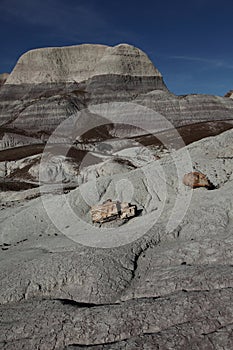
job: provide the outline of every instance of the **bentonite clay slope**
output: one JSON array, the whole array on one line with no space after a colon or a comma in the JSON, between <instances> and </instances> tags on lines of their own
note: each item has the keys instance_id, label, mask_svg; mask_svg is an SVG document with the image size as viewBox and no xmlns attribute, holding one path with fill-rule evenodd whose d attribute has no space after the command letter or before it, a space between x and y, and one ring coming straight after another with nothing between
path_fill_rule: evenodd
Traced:
<instances>
[{"instance_id":1,"label":"bentonite clay slope","mask_svg":"<svg viewBox=\"0 0 233 350\"><path fill-rule=\"evenodd\" d=\"M64 226L63 232L59 231L48 218L41 197L13 205L7 202L1 211L1 241L0 316L0 347L5 350L22 349L32 350L65 349L126 349L203 350L232 349L233 289L232 267L233 263L233 206L232 193L233 187L232 130L215 137L208 138L187 147L196 169L206 174L215 186L216 190L198 189L193 192L191 202L184 218L173 232L168 233L166 227L174 203L181 192L192 193L190 188L180 188L176 175L176 165L182 158L184 149L160 161L152 163L140 170L101 179L97 182L96 189L97 202L116 196L116 184L128 178L134 186L134 193L130 194L130 186L124 188L122 200L132 195L132 202L143 206L142 216L137 217L125 224L127 228L126 236L137 235L144 229L145 223L163 207L163 182L167 184L168 200L158 221L142 238L120 247L107 249L86 247L67 238L69 229L68 218L61 195L44 195L44 204L51 207ZM82 192L91 187L90 183L67 194L65 198L83 220L89 220L90 207L82 199ZM82 219L76 227L77 233L89 242L96 239L88 231L82 231ZM162 166L166 177L154 181L155 173ZM150 191L145 180L145 173L154 185L159 181L159 185ZM106 233L107 240L116 239L107 228ZM132 226L137 228L131 232Z\"/></svg>"},{"instance_id":2,"label":"bentonite clay slope","mask_svg":"<svg viewBox=\"0 0 233 350\"><path fill-rule=\"evenodd\" d=\"M167 90L160 73L154 66L146 54L139 49L127 44L121 44L114 47L109 47L101 45L83 45L70 47L41 49L30 51L22 56L7 81L2 87L0 93L0 125L5 128L2 131L2 148L11 147L22 143L26 144L31 142L25 136L32 136L37 139L52 132L61 122L90 104L114 101L130 101L139 94L146 93L155 89ZM23 138L18 136L23 133Z\"/></svg>"},{"instance_id":3,"label":"bentonite clay slope","mask_svg":"<svg viewBox=\"0 0 233 350\"><path fill-rule=\"evenodd\" d=\"M178 97L168 91L161 75L146 54L139 49L127 44L121 44L113 47L85 44L84 45L59 48L49 48L32 50L21 57L6 82L0 89L0 149L9 148L21 145L44 142L60 123L81 110L87 109L86 117L91 110L91 106L111 102L132 102L146 107L160 113L172 123L175 127L207 121L224 121L233 119L233 99L207 95L190 95ZM130 118L126 117L124 123L133 121L133 113L131 113ZM118 123L117 107L113 123ZM121 129L130 136L130 131L126 128ZM92 119L99 118L93 112Z\"/></svg>"},{"instance_id":4,"label":"bentonite clay slope","mask_svg":"<svg viewBox=\"0 0 233 350\"><path fill-rule=\"evenodd\" d=\"M153 91L145 94L142 94L135 99L135 102L160 113L166 117L175 127L196 123L211 121L216 121L233 120L233 101L227 98L218 96L202 94L194 94L177 96L166 91Z\"/></svg>"},{"instance_id":5,"label":"bentonite clay slope","mask_svg":"<svg viewBox=\"0 0 233 350\"><path fill-rule=\"evenodd\" d=\"M145 53L139 49L126 44L121 44L114 47L110 47L102 45L85 44L77 46L37 49L28 52L21 56L7 82L9 84L31 84L46 83L69 82L79 82L90 79L94 76L111 74L122 75L138 76L142 77L147 76L156 76L161 77L160 73L154 66Z\"/></svg>"}]
</instances>

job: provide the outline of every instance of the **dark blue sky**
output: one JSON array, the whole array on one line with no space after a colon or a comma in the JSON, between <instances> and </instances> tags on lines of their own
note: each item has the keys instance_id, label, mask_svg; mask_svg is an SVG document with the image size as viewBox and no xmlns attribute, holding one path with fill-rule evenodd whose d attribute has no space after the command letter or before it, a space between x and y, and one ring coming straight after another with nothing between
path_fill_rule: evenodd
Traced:
<instances>
[{"instance_id":1,"label":"dark blue sky","mask_svg":"<svg viewBox=\"0 0 233 350\"><path fill-rule=\"evenodd\" d=\"M163 75L168 88L177 94L196 93L208 93L220 95L224 95L228 90L233 89L233 47L232 43L233 23L233 0L195 0L191 1L177 0L154 0L120 0L116 1L104 0L0 0L0 8L1 18L0 27L1 43L0 72L11 71L19 56L26 51L33 48L49 46L60 46L84 43L100 43L114 45L123 42L129 43L141 48L146 52Z\"/></svg>"}]
</instances>

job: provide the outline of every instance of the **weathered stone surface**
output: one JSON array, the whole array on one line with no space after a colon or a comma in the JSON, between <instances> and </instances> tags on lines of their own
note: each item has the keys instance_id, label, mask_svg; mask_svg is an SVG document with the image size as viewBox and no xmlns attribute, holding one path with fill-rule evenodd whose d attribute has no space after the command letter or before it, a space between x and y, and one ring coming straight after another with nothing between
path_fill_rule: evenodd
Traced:
<instances>
[{"instance_id":1,"label":"weathered stone surface","mask_svg":"<svg viewBox=\"0 0 233 350\"><path fill-rule=\"evenodd\" d=\"M160 113L176 127L203 122L232 120L233 112L233 104L232 99L206 95L191 95L178 97L169 92L159 71L154 66L145 53L131 45L121 44L114 47L99 45L84 45L60 48L48 48L29 51L20 58L15 68L8 78L7 83L2 86L0 92L0 123L3 135L7 138L6 128L11 135L12 142L8 142L3 138L1 144L2 149L22 145L20 136L32 137L43 143L60 123L81 110L86 109L90 112L93 105L114 102L132 102L150 108L156 112ZM211 134L211 124L203 135ZM114 124L111 135L113 136L117 124ZM30 144L30 140L25 138L24 143ZM82 116L88 121L88 113ZM99 118L94 112L91 118Z\"/></svg>"},{"instance_id":2,"label":"weathered stone surface","mask_svg":"<svg viewBox=\"0 0 233 350\"><path fill-rule=\"evenodd\" d=\"M9 85L4 85L0 92L0 101L1 127L7 129L12 135L16 132L14 144L17 144L19 137L19 133L42 140L46 140L53 130L65 120L79 111L85 108L92 110L91 105L96 104L107 103L115 101L120 102L126 102L131 101L149 108L161 114L171 122L175 127L209 121L223 121L232 120L233 110L233 103L231 99L205 95L201 96L189 96L180 98L165 91L166 90L161 79L156 77L141 77L143 78L105 75L107 76L96 76L81 85L75 83L67 84ZM211 129L211 123L203 135L205 136ZM9 147L7 143L2 141L2 147ZM154 93L143 94L154 89ZM84 113L83 118L88 116ZM98 117L93 114L92 118ZM118 121L116 113L116 123ZM88 117L86 120L88 124Z\"/></svg>"},{"instance_id":3,"label":"weathered stone surface","mask_svg":"<svg viewBox=\"0 0 233 350\"><path fill-rule=\"evenodd\" d=\"M123 179L129 178L135 190L132 195L132 202L142 206L142 216L129 221L126 235L130 235L131 223L135 220L134 235L143 230L146 221L162 207L163 195L162 181L152 192L145 180L145 172L154 178L156 166L163 167L169 195L160 218L146 234L135 241L117 248L106 249L86 247L72 241L66 235L67 215L61 195L44 195L46 206L51 205L64 224L64 232L60 232L49 219L40 198L24 201L1 210L1 274L0 279L1 347L8 350L21 348L30 349L144 349L232 349L233 289L232 269L233 259L233 206L232 193L233 187L232 130L218 136L202 140L187 147L195 167L206 174L219 188L211 191L201 188L194 191L189 208L178 228L171 232L167 232L167 222L180 189L176 173L175 163L184 155L182 149L165 158L125 174L119 174L112 177L104 177L96 183L100 203L109 197L116 198L116 184ZM82 219L75 228L84 234L82 220L91 221L90 207L82 198L82 191L92 188L90 182L66 195L66 199ZM122 199L129 194L131 188L125 187ZM91 232L84 231L90 243ZM106 235L111 238L112 232L107 228ZM184 187L188 192L193 190Z\"/></svg>"},{"instance_id":4,"label":"weathered stone surface","mask_svg":"<svg viewBox=\"0 0 233 350\"><path fill-rule=\"evenodd\" d=\"M79 82L90 79L94 76L111 74L116 75L143 76L156 76L161 77L161 75L148 58L146 54L139 49L126 44L120 44L114 47L110 47L102 45L86 44L82 45L58 48L48 48L32 50L24 54L19 60L9 78L7 84L34 84L43 83L66 82Z\"/></svg>"},{"instance_id":5,"label":"weathered stone surface","mask_svg":"<svg viewBox=\"0 0 233 350\"><path fill-rule=\"evenodd\" d=\"M41 138L46 139L52 131L65 120L79 111L85 109L89 104L116 101L130 101L136 94L149 91L158 87L166 89L161 77L147 77L143 78L127 76L107 76L97 76L80 85L76 83L64 84L41 84L35 85L31 84L11 85L4 85L0 92L0 121L2 129L7 127L11 133L17 131L27 135L35 137L41 140ZM99 117L92 114L92 118ZM87 118L86 123L89 123Z\"/></svg>"},{"instance_id":6,"label":"weathered stone surface","mask_svg":"<svg viewBox=\"0 0 233 350\"><path fill-rule=\"evenodd\" d=\"M176 96L170 93L163 91L153 91L143 95L138 96L135 100L135 102L152 109L162 114L176 127L196 123L200 123L205 121L224 120L232 119L233 107L232 102L230 99L222 97L209 95L195 95Z\"/></svg>"},{"instance_id":7,"label":"weathered stone surface","mask_svg":"<svg viewBox=\"0 0 233 350\"><path fill-rule=\"evenodd\" d=\"M163 345L165 349L177 349L177 346L189 347L197 349L202 340L211 349L215 349L214 345L225 344L229 350L232 343L231 336L233 311L232 306L232 289L224 289L220 290L204 291L199 293L191 292L181 292L174 295L158 299L150 298L138 300L134 300L116 305L104 305L99 307L92 305L72 305L65 301L37 301L25 302L18 305L2 306L0 311L3 322L0 341L3 349L16 349L20 348L37 349L63 349L80 347L99 345L98 349L102 349L101 344L108 344L102 348L113 349L156 349ZM140 347L141 342L145 339L145 347ZM174 328L178 326L178 331L176 337ZM25 317L28 323L25 325ZM221 338L221 331L224 332Z\"/></svg>"},{"instance_id":8,"label":"weathered stone surface","mask_svg":"<svg viewBox=\"0 0 233 350\"><path fill-rule=\"evenodd\" d=\"M2 128L4 126L14 132L15 129L29 136L35 136L38 138L49 133L53 130L65 119L85 106L85 96L81 91L80 94L78 84L74 83L72 84L31 84L9 85L7 84L2 87L0 93L0 104L1 116L0 120Z\"/></svg>"},{"instance_id":9,"label":"weathered stone surface","mask_svg":"<svg viewBox=\"0 0 233 350\"><path fill-rule=\"evenodd\" d=\"M205 124L201 137L210 129L216 135L218 126L231 127L233 106L232 99L206 95L176 96L168 91L161 76L144 53L133 47L122 45L112 48L88 45L79 48L49 49L30 52L21 58L10 78L0 89L1 128L2 148L13 148L1 152L0 173L5 190L9 181L27 181L27 185L39 184L39 164L46 141L51 133L63 120L80 112L80 129L96 117L96 126L111 114L112 124L88 133L64 156L61 147L68 148L62 134L53 136L53 143L63 143L46 149L42 163L43 186L19 191L5 191L0 193L0 347L5 350L96 349L165 349L169 350L204 349L232 350L233 290L233 197L233 130L199 141L177 151L159 152L148 143L147 152L137 144L130 145L125 139L113 143L112 137L121 135L126 136L136 131L123 126L114 126L115 121L127 122L139 119L145 106L161 113L176 126L184 127L189 124L213 120L214 124ZM91 223L90 207L109 198L137 205L139 215L116 228L108 224L100 229ZM183 175L192 171L204 173L213 185L212 190L199 188L194 191L182 184ZM134 107L120 114L119 107L130 101ZM86 161L80 166L88 151L95 162ZM165 136L176 143L177 133ZM102 134L105 143L95 142ZM47 62L50 69L41 66L42 62ZM76 189L66 188L67 184L73 184ZM138 141L146 144L146 140L138 137ZM193 127L189 125L188 131L193 134ZM33 68L35 76L28 74ZM77 51L80 64L77 68ZM109 109L108 101L114 102ZM62 181L65 188L59 186ZM90 139L94 142L86 143Z\"/></svg>"}]
</instances>

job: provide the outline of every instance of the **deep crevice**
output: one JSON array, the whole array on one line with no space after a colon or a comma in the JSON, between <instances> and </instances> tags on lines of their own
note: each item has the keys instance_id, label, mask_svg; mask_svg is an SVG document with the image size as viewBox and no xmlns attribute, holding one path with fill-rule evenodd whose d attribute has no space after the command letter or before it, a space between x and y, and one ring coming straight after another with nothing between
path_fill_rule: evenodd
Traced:
<instances>
[{"instance_id":1,"label":"deep crevice","mask_svg":"<svg viewBox=\"0 0 233 350\"><path fill-rule=\"evenodd\" d=\"M60 299L56 298L58 299L51 299L54 300L59 302L63 305L67 305L74 306L78 308L94 308L108 306L114 306L122 304L120 302L112 303L103 303L97 304L97 303L79 302L74 300L68 299ZM46 299L46 300L50 300L50 299Z\"/></svg>"},{"instance_id":2,"label":"deep crevice","mask_svg":"<svg viewBox=\"0 0 233 350\"><path fill-rule=\"evenodd\" d=\"M80 308L92 308L100 305L92 303L79 302L69 299L53 299L60 302L64 305L67 305L76 306Z\"/></svg>"},{"instance_id":3,"label":"deep crevice","mask_svg":"<svg viewBox=\"0 0 233 350\"><path fill-rule=\"evenodd\" d=\"M84 348L96 348L102 346L102 347L106 346L115 345L128 340L131 338L125 338L127 339L118 340L120 341L109 342L97 344L92 344L88 345L82 344L70 344L64 349L67 350L71 347Z\"/></svg>"}]
</instances>

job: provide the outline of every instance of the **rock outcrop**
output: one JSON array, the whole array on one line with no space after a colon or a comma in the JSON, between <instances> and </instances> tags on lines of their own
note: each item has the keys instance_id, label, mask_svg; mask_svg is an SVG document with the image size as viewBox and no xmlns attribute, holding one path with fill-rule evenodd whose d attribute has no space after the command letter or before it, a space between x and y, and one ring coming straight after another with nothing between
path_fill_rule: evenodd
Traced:
<instances>
[{"instance_id":1,"label":"rock outcrop","mask_svg":"<svg viewBox=\"0 0 233 350\"><path fill-rule=\"evenodd\" d=\"M109 47L101 45L83 45L71 47L32 50L22 56L0 92L0 122L2 127L7 127L12 132L19 130L24 134L38 138L51 133L61 122L78 111L87 108L89 104L113 101L129 101L139 94L156 89L167 90L161 75L144 52L130 45L122 44L114 47ZM19 137L15 134L16 144Z\"/></svg>"},{"instance_id":2,"label":"rock outcrop","mask_svg":"<svg viewBox=\"0 0 233 350\"><path fill-rule=\"evenodd\" d=\"M200 95L176 96L168 91L161 74L154 66L146 54L139 49L126 44L121 44L114 47L110 47L103 45L89 45L85 44L79 46L38 49L27 52L19 60L6 82L0 89L0 122L2 139L1 148L16 146L22 144L22 135L37 140L32 142L44 142L60 123L80 111L85 109L91 111L93 119L98 117L91 110L91 106L111 102L130 102L147 107L161 114L166 118L176 127L202 122L219 121L225 122L232 119L233 113L233 99L206 95ZM9 139L9 132L11 136L11 144L3 140ZM23 140L30 145L31 139ZM119 121L117 115L114 123ZM207 129L211 132L211 126ZM114 135L114 129L111 137Z\"/></svg>"},{"instance_id":3,"label":"rock outcrop","mask_svg":"<svg viewBox=\"0 0 233 350\"><path fill-rule=\"evenodd\" d=\"M154 66L145 53L139 49L126 44L121 44L114 47L110 47L102 45L86 44L76 46L38 49L27 52L20 58L9 78L7 84L38 84L43 83L80 82L88 80L95 76L110 75L118 75L143 77L148 76L162 77L158 70Z\"/></svg>"}]
</instances>

